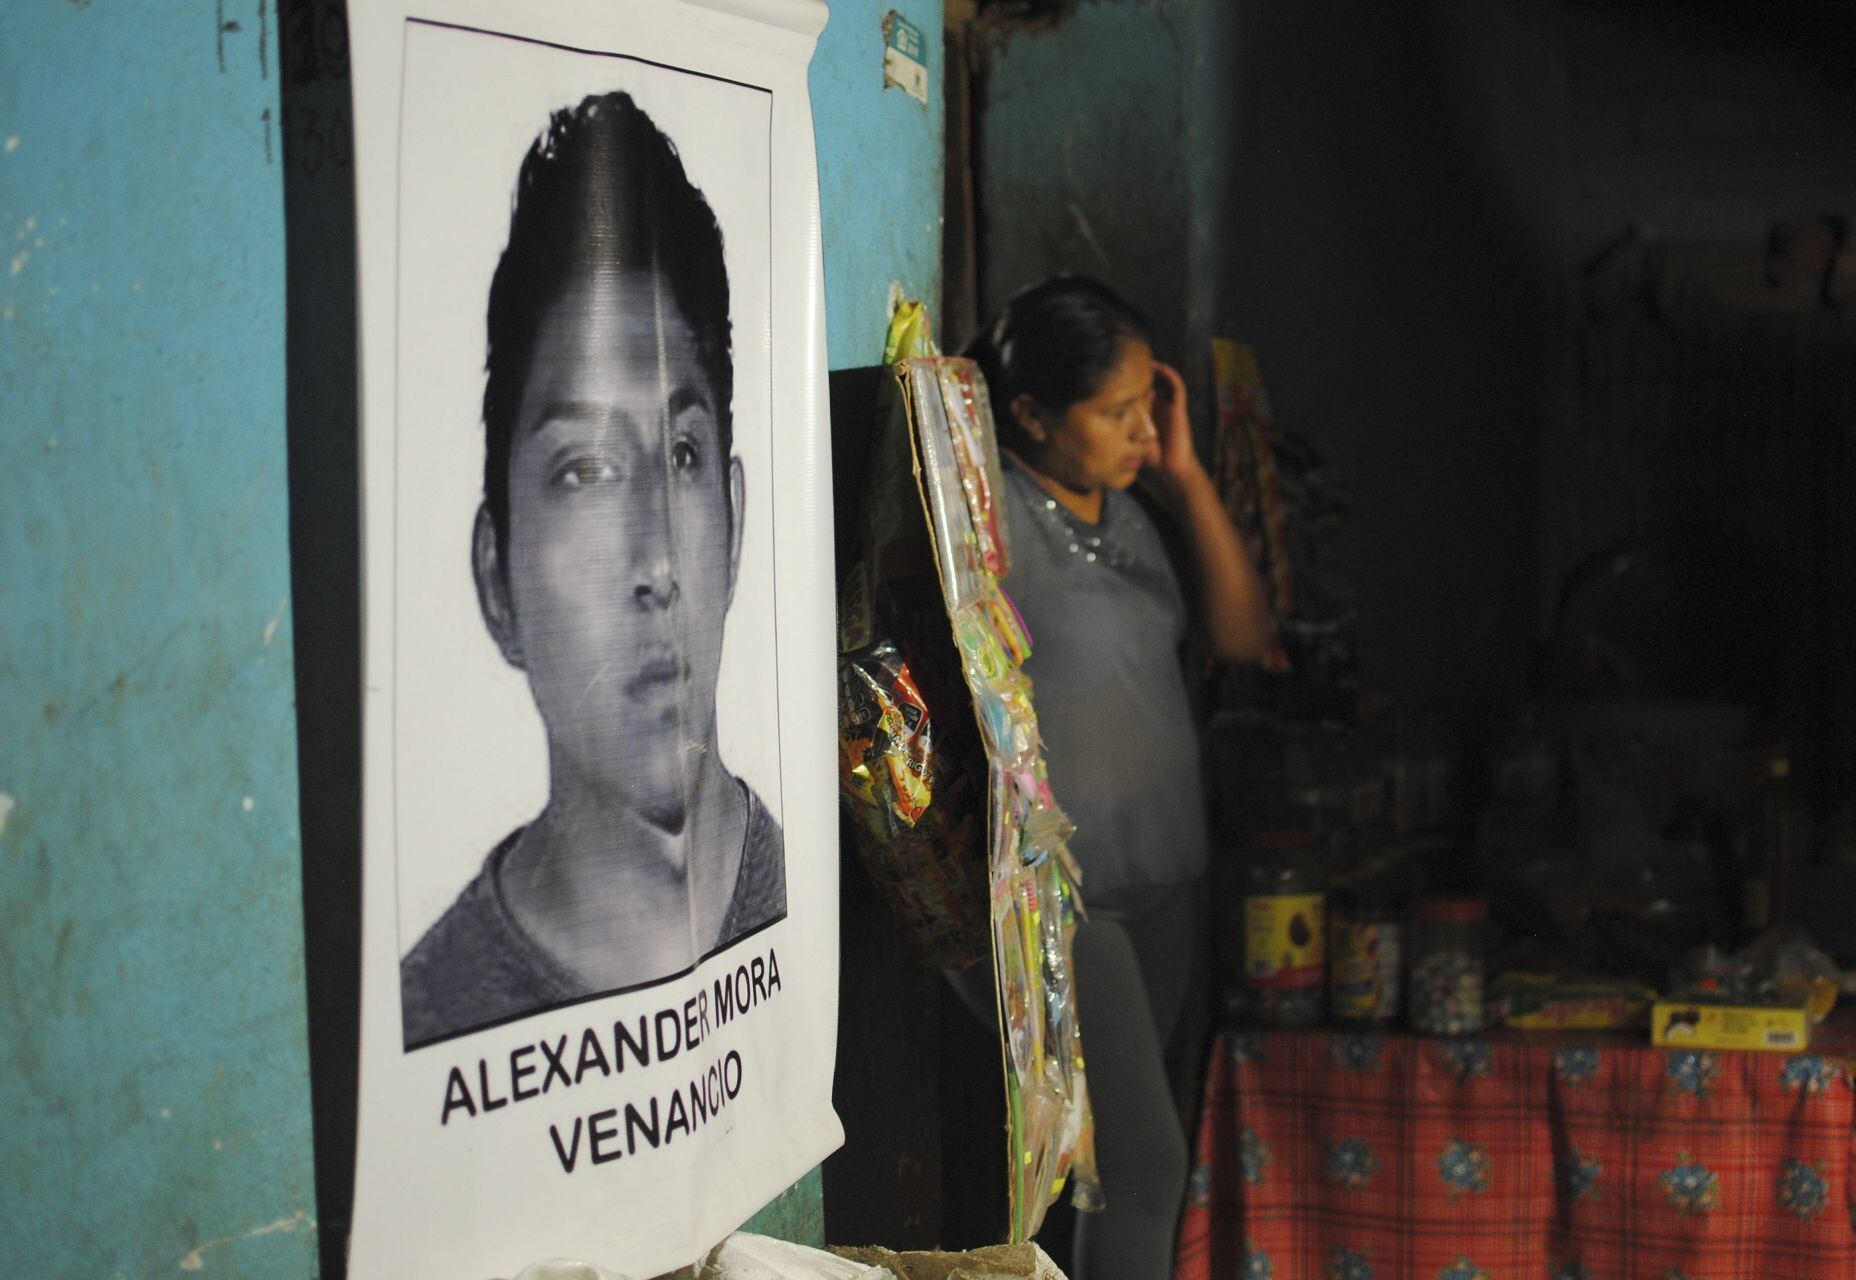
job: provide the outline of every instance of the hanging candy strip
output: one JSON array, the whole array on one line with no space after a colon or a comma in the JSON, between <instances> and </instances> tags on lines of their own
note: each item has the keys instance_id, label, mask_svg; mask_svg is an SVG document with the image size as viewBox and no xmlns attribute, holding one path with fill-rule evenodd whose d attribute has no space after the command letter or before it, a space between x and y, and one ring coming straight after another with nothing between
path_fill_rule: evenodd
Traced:
<instances>
[{"instance_id":1,"label":"hanging candy strip","mask_svg":"<svg viewBox=\"0 0 1856 1280\"><path fill-rule=\"evenodd\" d=\"M1100 1207L1081 1035L1077 1023L1070 947L1078 911L1077 872L1065 842L1073 829L1049 789L1030 682L1019 669L1031 650L1031 636L997 579L1010 561L996 502L1003 489L984 383L968 361L935 358L906 360L897 365L915 445L916 466L955 642L989 763L991 915L1008 1110L1010 1232L1014 1242L1029 1239L1067 1182L1080 1209Z\"/></svg>"}]
</instances>

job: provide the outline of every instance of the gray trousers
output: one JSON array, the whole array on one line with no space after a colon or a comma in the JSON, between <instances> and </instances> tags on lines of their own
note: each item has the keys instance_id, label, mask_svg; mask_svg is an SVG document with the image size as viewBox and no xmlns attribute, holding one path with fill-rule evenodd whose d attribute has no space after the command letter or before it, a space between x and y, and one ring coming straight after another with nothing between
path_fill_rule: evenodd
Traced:
<instances>
[{"instance_id":1,"label":"gray trousers","mask_svg":"<svg viewBox=\"0 0 1856 1280\"><path fill-rule=\"evenodd\" d=\"M1088 906L1089 918L1078 927L1073 946L1086 1073L1096 1125L1096 1151L1105 1202L1102 1212L1076 1214L1071 1280L1165 1280L1172 1275L1174 1243L1188 1175L1189 1148L1174 1083L1196 1078L1203 1019L1186 1011L1189 992L1203 992L1204 898L1202 882L1129 892ZM1169 1066L1168 1045L1180 1040L1183 1058Z\"/></svg>"},{"instance_id":2,"label":"gray trousers","mask_svg":"<svg viewBox=\"0 0 1856 1280\"><path fill-rule=\"evenodd\" d=\"M1096 1126L1096 1154L1106 1207L1097 1213L1076 1213L1070 1280L1168 1280L1172 1273L1175 1236L1188 1174L1189 1148L1182 1117L1196 1100L1188 1096L1196 1080L1204 1030L1205 895L1203 881L1128 890L1099 900L1085 898L1089 917L1077 928L1073 948L1086 1075ZM979 965L952 977L964 1000L992 1022L991 966ZM1179 1051L1169 1060L1169 1044Z\"/></svg>"}]
</instances>

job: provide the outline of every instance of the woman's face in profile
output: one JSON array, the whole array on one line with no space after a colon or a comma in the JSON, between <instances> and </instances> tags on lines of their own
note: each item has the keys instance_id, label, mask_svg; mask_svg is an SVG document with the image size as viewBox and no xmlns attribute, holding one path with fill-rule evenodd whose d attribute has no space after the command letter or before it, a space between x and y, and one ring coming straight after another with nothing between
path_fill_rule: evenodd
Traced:
<instances>
[{"instance_id":1,"label":"woman's face in profile","mask_svg":"<svg viewBox=\"0 0 1856 1280\"><path fill-rule=\"evenodd\" d=\"M716 392L699 362L695 335L660 275L632 272L598 276L570 289L553 304L538 331L516 417L508 471L509 507L505 566L516 648L549 737L552 766L578 775L553 781L606 792L668 830L681 827L701 755L714 741L715 688L736 563L741 474L722 444Z\"/></svg>"},{"instance_id":2,"label":"woman's face in profile","mask_svg":"<svg viewBox=\"0 0 1856 1280\"><path fill-rule=\"evenodd\" d=\"M1046 432L1041 467L1052 476L1078 489L1126 489L1135 481L1142 466L1151 460L1155 436L1152 414L1155 397L1155 363L1147 342L1133 337L1123 343L1117 361L1089 397L1070 405L1059 418L1042 423Z\"/></svg>"}]
</instances>

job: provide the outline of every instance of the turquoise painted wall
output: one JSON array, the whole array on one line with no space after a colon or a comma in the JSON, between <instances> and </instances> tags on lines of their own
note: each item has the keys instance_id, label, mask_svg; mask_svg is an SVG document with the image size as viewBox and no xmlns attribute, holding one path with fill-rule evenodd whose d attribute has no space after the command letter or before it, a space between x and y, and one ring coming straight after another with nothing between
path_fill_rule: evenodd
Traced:
<instances>
[{"instance_id":1,"label":"turquoise painted wall","mask_svg":"<svg viewBox=\"0 0 1856 1280\"><path fill-rule=\"evenodd\" d=\"M317 1256L305 1021L285 460L285 274L275 15L261 0L200 0L155 11L99 0L20 13L0 49L0 501L0 1070L1 1269L13 1275L311 1276ZM878 362L891 282L933 300L938 290L942 128L939 1L895 5L928 35L932 93L927 107L881 84L883 3L837 4L811 73L820 165L831 366ZM823 1236L821 1182L816 1170L749 1224L768 1233L816 1243Z\"/></svg>"},{"instance_id":2,"label":"turquoise painted wall","mask_svg":"<svg viewBox=\"0 0 1856 1280\"><path fill-rule=\"evenodd\" d=\"M881 361L892 281L909 297L926 300L935 314L940 293L944 114L942 0L836 0L809 74L818 147L830 368L873 366ZM884 88L882 19L894 8L927 36L929 92L926 106L897 88Z\"/></svg>"},{"instance_id":3,"label":"turquoise painted wall","mask_svg":"<svg viewBox=\"0 0 1856 1280\"><path fill-rule=\"evenodd\" d=\"M1178 145L1191 123L1182 87L1189 62L1184 33L1174 23L1173 6L1091 0L1058 25L1002 30L989 43L984 78L984 108L978 116L982 251L981 312L988 315L1022 286L1062 269L1098 276L1124 293L1153 318L1163 350L1175 347L1182 328L1172 304L1187 286L1188 151Z\"/></svg>"},{"instance_id":4,"label":"turquoise painted wall","mask_svg":"<svg viewBox=\"0 0 1856 1280\"><path fill-rule=\"evenodd\" d=\"M237 3L183 5L57 4L15 11L0 50L0 651L0 1178L0 1269L13 1276L309 1276L316 1256L303 988L284 424L282 189L277 169L275 32L257 0Z\"/></svg>"},{"instance_id":5,"label":"turquoise painted wall","mask_svg":"<svg viewBox=\"0 0 1856 1280\"><path fill-rule=\"evenodd\" d=\"M1159 353L1186 373L1196 407L1205 401L1204 339L1210 336L1222 242L1216 233L1237 122L1229 70L1237 7L1224 0L1084 0L1062 22L999 28L988 41L980 119L978 191L981 208L981 310L989 315L1019 288L1060 270L1099 276L1148 314Z\"/></svg>"}]
</instances>

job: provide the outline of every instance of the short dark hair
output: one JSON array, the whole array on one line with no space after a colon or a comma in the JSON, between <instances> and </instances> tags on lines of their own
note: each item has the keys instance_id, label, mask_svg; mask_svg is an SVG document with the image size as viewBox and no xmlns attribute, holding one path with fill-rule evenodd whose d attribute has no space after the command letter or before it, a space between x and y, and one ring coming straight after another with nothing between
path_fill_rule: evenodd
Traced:
<instances>
[{"instance_id":1,"label":"short dark hair","mask_svg":"<svg viewBox=\"0 0 1856 1280\"><path fill-rule=\"evenodd\" d=\"M962 353L976 361L985 377L999 435L1007 446L1023 447L1022 431L1008 406L1021 394L1029 394L1042 412L1056 416L1096 393L1121 358L1123 348L1130 339L1148 340L1146 317L1103 283L1083 275L1061 274L1028 287L1009 300L990 324L970 341Z\"/></svg>"},{"instance_id":2,"label":"short dark hair","mask_svg":"<svg viewBox=\"0 0 1856 1280\"><path fill-rule=\"evenodd\" d=\"M672 297L696 336L698 362L712 384L724 457L732 452L732 359L728 285L721 230L703 194L688 180L674 144L625 92L589 96L576 107L555 112L522 161L512 205L510 232L489 288L483 417L485 429L484 501L501 545L506 545L508 522L508 467L515 421L538 332L549 308L574 281L601 271L657 272L667 280Z\"/></svg>"}]
</instances>

